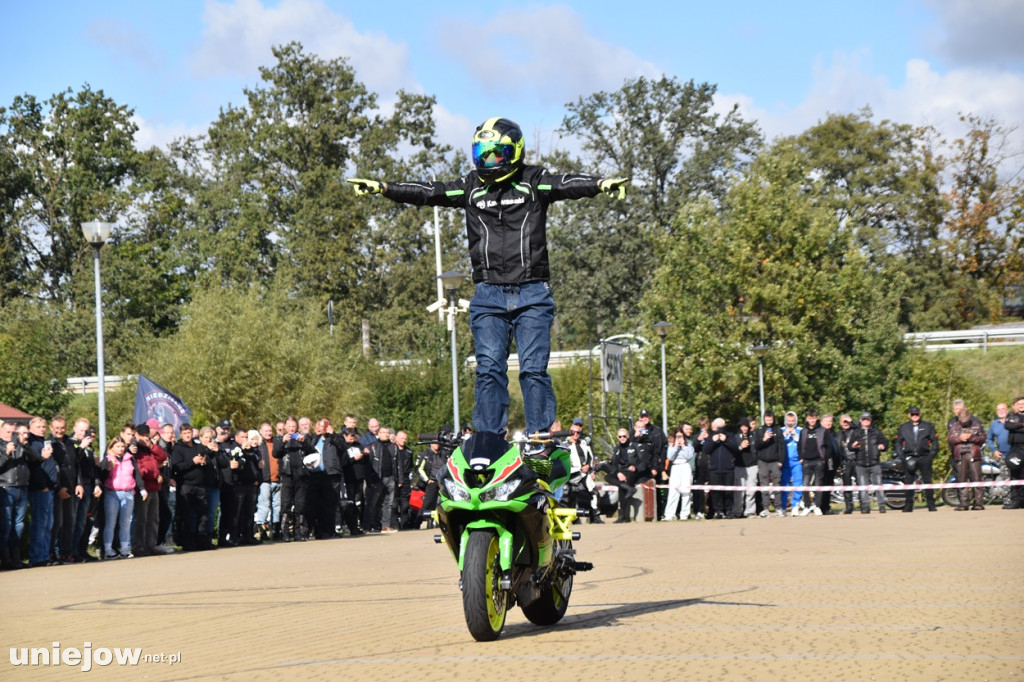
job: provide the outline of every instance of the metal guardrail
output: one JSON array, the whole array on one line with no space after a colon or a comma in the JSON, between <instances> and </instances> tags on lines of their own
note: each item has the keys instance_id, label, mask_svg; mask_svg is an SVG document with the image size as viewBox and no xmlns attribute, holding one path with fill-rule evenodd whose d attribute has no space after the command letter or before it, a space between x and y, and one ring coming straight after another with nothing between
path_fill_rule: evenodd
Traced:
<instances>
[{"instance_id":1,"label":"metal guardrail","mask_svg":"<svg viewBox=\"0 0 1024 682\"><path fill-rule=\"evenodd\" d=\"M99 389L99 379L96 375L89 377L69 377L67 380L67 391L84 395L98 393ZM121 376L105 376L105 386L107 390L118 389L127 383L135 379L137 375L125 375Z\"/></svg>"},{"instance_id":2,"label":"metal guardrail","mask_svg":"<svg viewBox=\"0 0 1024 682\"><path fill-rule=\"evenodd\" d=\"M922 332L906 334L904 339L909 343L923 344L924 350L929 351L969 349L981 348L985 351L991 346L1024 345L1024 325L1013 325L988 328L947 331Z\"/></svg>"},{"instance_id":3,"label":"metal guardrail","mask_svg":"<svg viewBox=\"0 0 1024 682\"><path fill-rule=\"evenodd\" d=\"M920 332L905 334L905 341L914 344L923 344L924 351L932 351L987 348L994 346L1024 345L1024 325L1014 325L1001 327L948 331ZM571 350L567 351L551 351L548 367L553 368L568 366L578 361L587 359L591 350ZM508 361L510 370L519 370L518 354L511 354ZM475 356L469 356L465 363L471 367L476 367Z\"/></svg>"}]
</instances>

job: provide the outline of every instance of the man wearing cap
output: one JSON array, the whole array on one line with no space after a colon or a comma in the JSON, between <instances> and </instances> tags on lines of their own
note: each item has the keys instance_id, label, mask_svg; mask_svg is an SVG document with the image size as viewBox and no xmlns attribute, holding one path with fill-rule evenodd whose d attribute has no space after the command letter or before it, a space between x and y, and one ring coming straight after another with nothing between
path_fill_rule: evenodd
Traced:
<instances>
[{"instance_id":1,"label":"man wearing cap","mask_svg":"<svg viewBox=\"0 0 1024 682\"><path fill-rule=\"evenodd\" d=\"M235 513L234 480L230 473L225 477L224 468L229 468L230 458L226 454L235 447L234 436L230 420L224 419L216 424L217 463L213 468L207 484L208 520L211 537L216 524L218 531L218 546L228 546L226 535L229 524L217 520L233 518Z\"/></svg>"},{"instance_id":2,"label":"man wearing cap","mask_svg":"<svg viewBox=\"0 0 1024 682\"><path fill-rule=\"evenodd\" d=\"M904 423L898 428L894 446L895 457L902 462L904 469L904 484L911 484L915 482L917 472L920 472L922 483L932 484L933 459L938 450L938 440L934 425L921 419L921 409L912 405L908 410L909 421ZM926 489L925 494L929 512L937 511L933 489ZM914 512L914 491L907 491L903 512Z\"/></svg>"},{"instance_id":3,"label":"man wearing cap","mask_svg":"<svg viewBox=\"0 0 1024 682\"><path fill-rule=\"evenodd\" d=\"M881 488L881 475L880 456L888 447L888 442L883 433L873 425L872 415L868 412L862 412L860 416L860 427L855 429L851 437L850 448L855 455L857 481L859 485L875 485L879 486L875 493L879 513L886 513L884 492ZM870 513L870 497L867 490L861 490L860 495L861 513L866 514Z\"/></svg>"},{"instance_id":4,"label":"man wearing cap","mask_svg":"<svg viewBox=\"0 0 1024 682\"><path fill-rule=\"evenodd\" d=\"M654 476L656 484L666 484L668 476L665 469L668 447L668 439L661 427L651 422L651 413L646 409L642 409L640 413L640 420L647 431L653 455L656 472ZM663 488L658 490L657 501L658 509L656 519L663 518L667 495L667 491Z\"/></svg>"}]
</instances>

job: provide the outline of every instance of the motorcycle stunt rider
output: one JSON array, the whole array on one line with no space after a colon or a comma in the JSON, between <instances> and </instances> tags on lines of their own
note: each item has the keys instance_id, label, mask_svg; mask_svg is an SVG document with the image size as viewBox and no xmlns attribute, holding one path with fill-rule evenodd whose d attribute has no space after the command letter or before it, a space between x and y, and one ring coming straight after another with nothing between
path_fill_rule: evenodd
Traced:
<instances>
[{"instance_id":1,"label":"motorcycle stunt rider","mask_svg":"<svg viewBox=\"0 0 1024 682\"><path fill-rule=\"evenodd\" d=\"M520 378L528 434L547 430L556 419L555 397L547 367L550 351L550 330L554 315L546 237L547 207L555 201L593 197L602 192L624 198L627 178L603 179L592 175L552 173L542 167L524 164L525 139L519 126L509 119L490 118L476 129L472 145L473 169L463 177L445 182L387 182L355 178L349 179L358 195L379 194L399 203L464 209L475 291L470 306L470 322L477 362L473 422L479 432L503 433L507 427L508 391L507 364L511 340L515 338L520 364Z\"/></svg>"}]
</instances>

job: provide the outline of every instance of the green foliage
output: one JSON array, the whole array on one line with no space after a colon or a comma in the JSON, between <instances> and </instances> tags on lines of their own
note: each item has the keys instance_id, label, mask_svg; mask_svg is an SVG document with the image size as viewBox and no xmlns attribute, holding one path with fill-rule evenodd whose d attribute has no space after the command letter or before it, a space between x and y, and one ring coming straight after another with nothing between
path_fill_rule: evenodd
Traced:
<instances>
[{"instance_id":1,"label":"green foliage","mask_svg":"<svg viewBox=\"0 0 1024 682\"><path fill-rule=\"evenodd\" d=\"M664 77L656 80L641 78L628 81L617 91L596 93L569 104L561 130L579 142L582 162L571 155L555 154L543 161L552 169L633 178L625 201L617 202L604 197L584 202L565 202L552 208L550 234L553 284L559 297L559 332L555 342L583 348L603 336L630 330L637 321L641 296L648 286L662 254L653 246L659 237L674 233L674 220L684 205L702 195L720 201L761 141L755 124L743 120L735 107L723 116L713 111L715 85Z\"/></svg>"},{"instance_id":2,"label":"green foliage","mask_svg":"<svg viewBox=\"0 0 1024 682\"><path fill-rule=\"evenodd\" d=\"M16 302L0 309L0 401L30 414L47 418L61 411L68 402L68 397L64 391L67 376L60 355L51 335L54 324L54 315L43 309Z\"/></svg>"},{"instance_id":3,"label":"green foliage","mask_svg":"<svg viewBox=\"0 0 1024 682\"><path fill-rule=\"evenodd\" d=\"M14 212L3 223L12 227L8 248L15 250L11 256L22 265L25 293L62 303L69 303L69 282L76 271L81 268L87 251L80 227L80 222L113 217L127 202L136 156L133 139L136 127L131 118L134 112L86 85L77 94L68 89L41 103L30 95L16 97L0 126L4 147L12 151L18 170L10 181L4 183L8 209ZM5 154L3 163L11 163L10 154Z\"/></svg>"},{"instance_id":4,"label":"green foliage","mask_svg":"<svg viewBox=\"0 0 1024 682\"><path fill-rule=\"evenodd\" d=\"M902 278L871 264L855 243L853 235L824 203L806 158L790 143L782 141L760 154L745 177L730 190L724 212L716 212L710 201L699 202L681 214L676 237L664 240L665 256L644 301L647 320L664 319L676 325L670 336L669 371L673 378L669 414L685 406L700 413L736 419L757 404L757 360L747 349L762 342L773 347L765 366L767 406L830 409L851 404L877 410L887 404L892 388L888 373L900 364L904 351L897 315Z\"/></svg>"}]
</instances>

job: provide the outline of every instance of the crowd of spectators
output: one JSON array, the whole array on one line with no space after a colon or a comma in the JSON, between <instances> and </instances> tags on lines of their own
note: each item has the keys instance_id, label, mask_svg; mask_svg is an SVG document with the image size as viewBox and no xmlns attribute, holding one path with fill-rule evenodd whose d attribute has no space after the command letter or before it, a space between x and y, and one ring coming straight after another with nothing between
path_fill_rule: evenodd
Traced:
<instances>
[{"instance_id":1,"label":"crowd of spectators","mask_svg":"<svg viewBox=\"0 0 1024 682\"><path fill-rule=\"evenodd\" d=\"M76 419L69 435L65 417L57 415L49 421L34 417L28 424L0 423L0 567L10 569L215 549L273 541L289 542L373 533L387 534L421 527L437 497L436 477L447 456L436 443L414 456L406 432L381 425L377 419L369 419L366 432L359 432L354 415L345 416L343 428L336 432L330 420L289 417L274 424L263 422L257 430L233 429L229 420L197 429L191 426L128 424L102 449L96 441L96 432L86 418Z\"/></svg>"},{"instance_id":2,"label":"crowd of spectators","mask_svg":"<svg viewBox=\"0 0 1024 682\"><path fill-rule=\"evenodd\" d=\"M369 419L366 432L359 431L355 416L347 415L340 431L328 420L291 417L253 430L234 429L228 420L200 428L128 424L102 449L87 418L76 419L69 435L64 416L0 425L0 566L5 569L119 559L256 544L395 532L421 528L437 502L437 479L458 436L433 443L414 456L407 433ZM980 481L983 445L1008 467L1011 480L1024 479L1024 397L1020 397L1009 407L1002 403L987 430L960 400L954 402L955 417L947 424L945 444L917 407L908 408L908 419L889 440L868 412L835 417L806 409L802 426L795 411L786 412L780 425L768 410L762 423L750 416L740 419L733 431L722 418L685 422L666 435L645 409L631 429L618 429L618 444L605 459L594 453L580 418L574 419L566 442L573 468L567 486L555 492L563 504L575 504L592 523L603 523L598 503L600 478L618 489L617 524L632 520L630 506L639 486L657 483L664 489L656 515L660 520L800 516L855 512L854 493L844 492L845 509L832 510L829 492L779 492L774 486L880 485L882 459L897 459L908 483L932 481L934 457L947 445L959 481ZM961 493L959 511L984 509L981 488ZM1014 486L1004 507L1024 509L1024 487ZM697 485L766 487L762 491L693 489ZM858 491L860 512L871 513L871 497L867 491ZM874 493L878 512L887 510L882 491ZM914 511L913 491L906 494L903 512ZM927 490L927 510L936 511L934 491ZM459 435L469 437L473 430L466 424Z\"/></svg>"},{"instance_id":3,"label":"crowd of spectators","mask_svg":"<svg viewBox=\"0 0 1024 682\"><path fill-rule=\"evenodd\" d=\"M960 400L953 401L954 418L947 423L945 443L915 405L908 408L907 419L889 439L875 424L872 413L834 416L807 409L802 424L795 410L786 412L780 424L771 410L765 412L763 424L754 416L742 417L731 430L722 418L684 422L668 434L650 422L650 413L645 410L631 428L618 428L618 443L608 459L595 467L605 472L605 482L617 488L617 523L630 522L639 486L657 484L664 490L652 515L663 521L836 514L871 513L872 494L865 490L842 492L843 505L833 509L831 491L775 491L780 486L882 485L883 461L897 464L903 483L932 483L934 459L942 447L949 447L951 465L959 482L982 482L982 451L985 445L1013 481L1024 479L1024 397L1015 400L1012 413L1006 404L1000 404L988 429ZM984 510L982 487L962 490L957 511ZM1024 508L1024 489L1013 485L1003 507L1015 509ZM904 494L901 511L913 513L915 492L911 489ZM877 512L886 513L886 498L881 488L873 492ZM694 489L695 485L757 487L763 490ZM937 511L935 490L924 492L928 511Z\"/></svg>"}]
</instances>

